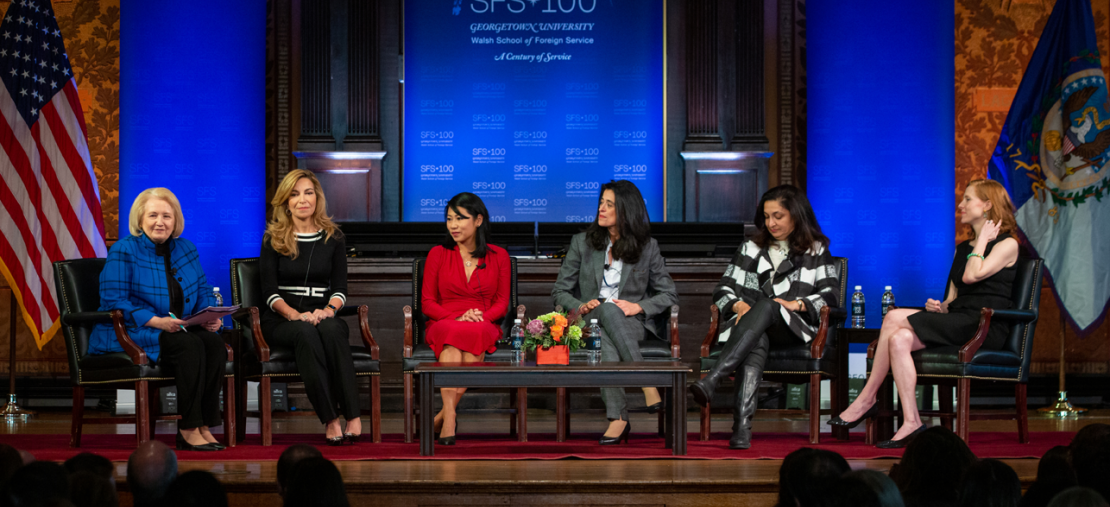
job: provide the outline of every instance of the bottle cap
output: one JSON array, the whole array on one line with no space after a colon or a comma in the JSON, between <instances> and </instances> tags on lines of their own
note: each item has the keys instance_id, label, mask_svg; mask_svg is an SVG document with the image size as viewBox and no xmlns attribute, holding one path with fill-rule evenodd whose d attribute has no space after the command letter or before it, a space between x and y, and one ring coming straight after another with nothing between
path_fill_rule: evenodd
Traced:
<instances>
[{"instance_id":1,"label":"bottle cap","mask_svg":"<svg viewBox=\"0 0 1110 507\"><path fill-rule=\"evenodd\" d=\"M855 288L856 291L860 291L862 290L862 286L860 285L856 285Z\"/></svg>"},{"instance_id":2,"label":"bottle cap","mask_svg":"<svg viewBox=\"0 0 1110 507\"><path fill-rule=\"evenodd\" d=\"M597 324L597 319L591 319L591 324Z\"/></svg>"},{"instance_id":3,"label":"bottle cap","mask_svg":"<svg viewBox=\"0 0 1110 507\"><path fill-rule=\"evenodd\" d=\"M885 285L885 289L886 291L890 291L892 290L892 286L887 285L886 287Z\"/></svg>"},{"instance_id":4,"label":"bottle cap","mask_svg":"<svg viewBox=\"0 0 1110 507\"><path fill-rule=\"evenodd\" d=\"M213 287L213 291L215 292L219 292L220 288L218 287Z\"/></svg>"},{"instance_id":5,"label":"bottle cap","mask_svg":"<svg viewBox=\"0 0 1110 507\"><path fill-rule=\"evenodd\" d=\"M514 319L514 322L515 324L519 324L523 321L520 319Z\"/></svg>"}]
</instances>

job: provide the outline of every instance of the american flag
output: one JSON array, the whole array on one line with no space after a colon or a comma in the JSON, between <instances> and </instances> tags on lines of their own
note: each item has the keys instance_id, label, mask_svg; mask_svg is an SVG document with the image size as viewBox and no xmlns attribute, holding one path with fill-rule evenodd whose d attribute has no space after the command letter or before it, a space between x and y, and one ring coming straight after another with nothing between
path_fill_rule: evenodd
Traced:
<instances>
[{"instance_id":1,"label":"american flag","mask_svg":"<svg viewBox=\"0 0 1110 507\"><path fill-rule=\"evenodd\" d=\"M11 2L0 26L0 110L0 231L0 268L20 304L25 322L31 330L40 349L58 329L59 308L51 264L57 260L106 256L105 234L98 187L88 148L86 127L74 78L59 28L49 0Z\"/></svg>"}]
</instances>

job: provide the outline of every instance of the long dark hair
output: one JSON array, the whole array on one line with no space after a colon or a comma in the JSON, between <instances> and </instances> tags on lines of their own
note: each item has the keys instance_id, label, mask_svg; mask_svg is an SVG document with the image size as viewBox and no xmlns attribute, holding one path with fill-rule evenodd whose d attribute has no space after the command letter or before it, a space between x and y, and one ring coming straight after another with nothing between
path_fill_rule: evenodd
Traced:
<instances>
[{"instance_id":1,"label":"long dark hair","mask_svg":"<svg viewBox=\"0 0 1110 507\"><path fill-rule=\"evenodd\" d=\"M606 190L613 190L616 212L616 223L619 233L619 238L612 247L612 258L631 264L638 263L642 251L651 239L649 218L642 195L634 184L627 180L611 181L601 186L599 197L599 205ZM595 250L605 251L610 234L608 229L598 225L598 217L586 230L587 239Z\"/></svg>"},{"instance_id":2,"label":"long dark hair","mask_svg":"<svg viewBox=\"0 0 1110 507\"><path fill-rule=\"evenodd\" d=\"M803 192L793 185L780 185L769 190L763 195L757 207L755 224L758 231L752 241L761 248L767 248L776 241L767 228L763 215L765 203L769 201L777 201L789 212L794 223L794 229L789 238L790 251L794 254L802 254L813 249L816 242L827 248L830 240L823 233L818 223L809 201Z\"/></svg>"},{"instance_id":3,"label":"long dark hair","mask_svg":"<svg viewBox=\"0 0 1110 507\"><path fill-rule=\"evenodd\" d=\"M490 234L490 219L488 211L481 198L471 192L463 192L452 197L445 208L444 215L445 221L448 210L453 211L457 214L474 218L480 215L483 219L482 224L478 226L475 235L475 250L469 253L472 257L484 258L488 251L488 245ZM446 249L453 249L457 244L448 231L442 245Z\"/></svg>"}]
</instances>

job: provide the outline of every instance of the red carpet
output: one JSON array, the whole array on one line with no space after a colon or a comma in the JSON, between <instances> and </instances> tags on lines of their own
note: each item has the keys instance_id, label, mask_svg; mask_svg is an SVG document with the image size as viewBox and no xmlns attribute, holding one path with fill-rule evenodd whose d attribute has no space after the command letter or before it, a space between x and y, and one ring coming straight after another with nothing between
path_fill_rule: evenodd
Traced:
<instances>
[{"instance_id":1,"label":"red carpet","mask_svg":"<svg viewBox=\"0 0 1110 507\"><path fill-rule=\"evenodd\" d=\"M523 443L498 435L462 434L456 446L436 446L434 458L420 458L418 443L404 444L400 434L384 435L382 444L362 443L331 448L323 444L321 435L275 434L273 447L261 447L259 435L248 435L247 442L221 452L177 452L179 460L246 461L275 461L286 446L298 443L318 444L325 457L334 460L381 460L404 459L481 460L552 459L576 458L589 459L672 459L671 451L663 448L663 439L654 434L633 434L629 444L603 447L596 444L595 436L583 434L574 436L567 442L556 443L553 434L531 434L529 442ZM687 456L680 459L780 459L800 447L817 447L835 451L850 459L898 458L903 450L884 450L865 445L861 434L853 434L849 441L843 442L832 439L831 435L822 435L822 445L810 446L806 433L761 433L755 435L753 448L746 451L732 451L727 448L728 433L715 434L709 442L698 441L696 433L690 433ZM61 461L83 451L96 453L115 461L125 461L135 446L134 437L129 435L84 435L81 449L68 448L69 435L2 435L0 442L33 453L37 459ZM1018 444L1015 432L972 432L970 449L979 457L1004 458L1038 458L1054 445L1068 445L1074 434L1067 432L1031 432L1031 444ZM173 435L159 434L157 439L173 447Z\"/></svg>"}]
</instances>

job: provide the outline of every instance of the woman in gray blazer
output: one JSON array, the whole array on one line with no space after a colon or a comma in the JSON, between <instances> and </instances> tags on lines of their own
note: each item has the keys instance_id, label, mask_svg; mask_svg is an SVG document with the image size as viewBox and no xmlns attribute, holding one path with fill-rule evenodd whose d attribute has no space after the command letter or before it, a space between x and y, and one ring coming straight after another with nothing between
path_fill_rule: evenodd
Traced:
<instances>
[{"instance_id":1,"label":"woman in gray blazer","mask_svg":"<svg viewBox=\"0 0 1110 507\"><path fill-rule=\"evenodd\" d=\"M633 183L623 180L609 182L601 187L597 218L585 231L574 236L552 292L554 303L568 310L579 309L586 319L596 319L602 331L602 361L643 361L638 344L648 333L661 336L653 319L678 302L674 283L667 271L656 241L650 237L649 219L641 193ZM628 440L630 426L623 388L605 388L601 390L610 424L599 444L609 445ZM643 388L648 407L658 410L662 400L656 388Z\"/></svg>"}]
</instances>

